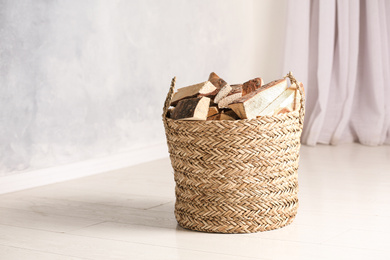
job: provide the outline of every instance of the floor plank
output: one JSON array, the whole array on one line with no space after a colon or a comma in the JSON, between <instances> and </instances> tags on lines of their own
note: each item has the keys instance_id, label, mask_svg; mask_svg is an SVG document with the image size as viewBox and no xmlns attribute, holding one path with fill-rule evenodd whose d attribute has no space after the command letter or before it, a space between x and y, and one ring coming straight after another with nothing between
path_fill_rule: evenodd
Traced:
<instances>
[{"instance_id":1,"label":"floor plank","mask_svg":"<svg viewBox=\"0 0 390 260\"><path fill-rule=\"evenodd\" d=\"M176 227L176 223L173 212L168 212L147 210L143 210L112 205L105 205L93 203L76 201L64 200L46 198L28 197L30 198L19 199L21 198L15 199L9 198L5 201L0 201L3 208L19 209L33 212L44 215L62 216L89 219L96 222L109 221L123 223L128 223L140 225L163 227Z\"/></svg>"},{"instance_id":2,"label":"floor plank","mask_svg":"<svg viewBox=\"0 0 390 260\"><path fill-rule=\"evenodd\" d=\"M0 245L0 259L13 260L22 260L26 259L31 260L84 260L88 258L85 258L73 257L43 252L36 251L22 248L12 247Z\"/></svg>"},{"instance_id":3,"label":"floor plank","mask_svg":"<svg viewBox=\"0 0 390 260\"><path fill-rule=\"evenodd\" d=\"M226 254L217 254L210 252L205 252L194 250L188 250L179 248L159 246L141 243L141 242L136 243L75 235L22 228L0 225L0 245L50 253L64 255L72 257L78 257L97 260L118 259L187 259L233 259L231 260L248 259L242 256L234 256ZM129 234L135 231L128 230Z\"/></svg>"},{"instance_id":4,"label":"floor plank","mask_svg":"<svg viewBox=\"0 0 390 260\"><path fill-rule=\"evenodd\" d=\"M48 212L37 212L24 210L4 208L0 208L0 224L13 226L20 227L24 227L33 229L37 229L56 232L67 232L85 227L102 222L101 220L95 220L83 217L72 217L60 215L53 215Z\"/></svg>"}]
</instances>

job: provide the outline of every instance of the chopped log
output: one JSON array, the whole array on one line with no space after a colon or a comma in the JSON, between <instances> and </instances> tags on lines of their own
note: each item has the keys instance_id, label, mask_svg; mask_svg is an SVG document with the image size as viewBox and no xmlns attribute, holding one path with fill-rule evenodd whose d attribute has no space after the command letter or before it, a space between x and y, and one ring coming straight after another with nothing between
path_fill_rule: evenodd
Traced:
<instances>
[{"instance_id":1,"label":"chopped log","mask_svg":"<svg viewBox=\"0 0 390 260\"><path fill-rule=\"evenodd\" d=\"M223 112L222 112L219 120L235 120L239 119L238 115L232 110L228 110Z\"/></svg>"},{"instance_id":2,"label":"chopped log","mask_svg":"<svg viewBox=\"0 0 390 260\"><path fill-rule=\"evenodd\" d=\"M209 76L209 79L208 79L219 91L223 86L227 85L227 82L218 76L216 73L212 72L211 72Z\"/></svg>"},{"instance_id":3,"label":"chopped log","mask_svg":"<svg viewBox=\"0 0 390 260\"><path fill-rule=\"evenodd\" d=\"M231 85L232 89L227 96L222 99L218 102L218 108L221 109L223 108L227 108L229 104L230 104L237 99L242 97L242 89L243 85L241 84L234 84L236 85Z\"/></svg>"},{"instance_id":4,"label":"chopped log","mask_svg":"<svg viewBox=\"0 0 390 260\"><path fill-rule=\"evenodd\" d=\"M217 88L212 92L204 94L198 94L197 98L198 97L202 97L205 96L210 98L214 101L212 103L215 104L214 100L219 92L224 86L228 85L225 81L216 74L213 71L211 74L210 72L209 81Z\"/></svg>"},{"instance_id":5,"label":"chopped log","mask_svg":"<svg viewBox=\"0 0 390 260\"><path fill-rule=\"evenodd\" d=\"M172 119L193 120L206 120L209 109L210 102L210 98L206 97L201 97L203 98L192 98L180 100L175 108L172 113L171 116Z\"/></svg>"},{"instance_id":6,"label":"chopped log","mask_svg":"<svg viewBox=\"0 0 390 260\"><path fill-rule=\"evenodd\" d=\"M207 121L212 120L220 120L221 114L222 113L220 113L207 117Z\"/></svg>"},{"instance_id":7,"label":"chopped log","mask_svg":"<svg viewBox=\"0 0 390 260\"><path fill-rule=\"evenodd\" d=\"M218 93L215 97L214 99L214 103L218 104L220 100L224 98L231 92L232 88L232 87L227 84L221 88Z\"/></svg>"},{"instance_id":8,"label":"chopped log","mask_svg":"<svg viewBox=\"0 0 390 260\"><path fill-rule=\"evenodd\" d=\"M250 80L244 83L242 87L242 95L244 96L260 88L264 83L262 78L257 77L257 78Z\"/></svg>"},{"instance_id":9,"label":"chopped log","mask_svg":"<svg viewBox=\"0 0 390 260\"><path fill-rule=\"evenodd\" d=\"M171 102L171 106L173 106L177 105L179 101L188 98L196 97L199 94L207 94L212 92L216 90L216 88L210 81L206 81L201 83L181 88L174 94Z\"/></svg>"},{"instance_id":10,"label":"chopped log","mask_svg":"<svg viewBox=\"0 0 390 260\"><path fill-rule=\"evenodd\" d=\"M209 110L207 116L208 117L212 116L219 113L219 111L217 107L216 106L213 106L209 107Z\"/></svg>"},{"instance_id":11,"label":"chopped log","mask_svg":"<svg viewBox=\"0 0 390 260\"><path fill-rule=\"evenodd\" d=\"M242 97L236 100L231 104L228 107L232 109L241 119L253 119L257 117L260 113L262 111L274 100L285 90L287 89L287 83L286 79L281 79L279 80L273 81Z\"/></svg>"},{"instance_id":12,"label":"chopped log","mask_svg":"<svg viewBox=\"0 0 390 260\"><path fill-rule=\"evenodd\" d=\"M285 108L290 111L294 110L295 92L297 90L289 88L284 91L262 111L257 115L260 116L275 115L277 114L283 109Z\"/></svg>"},{"instance_id":13,"label":"chopped log","mask_svg":"<svg viewBox=\"0 0 390 260\"><path fill-rule=\"evenodd\" d=\"M233 88L232 89L228 94L227 96L234 95L232 94L242 93L242 84L234 84L229 86ZM205 96L212 98L210 99L214 99L218 93L219 91L219 89L216 89L216 90L210 93L204 94L200 94L196 97L200 97Z\"/></svg>"},{"instance_id":14,"label":"chopped log","mask_svg":"<svg viewBox=\"0 0 390 260\"><path fill-rule=\"evenodd\" d=\"M237 93L235 94L229 95L221 100L220 100L218 104L218 108L223 109L221 108L226 108L232 103L236 100L242 97L242 95L241 93Z\"/></svg>"},{"instance_id":15,"label":"chopped log","mask_svg":"<svg viewBox=\"0 0 390 260\"><path fill-rule=\"evenodd\" d=\"M232 89L228 95L228 96L231 95L235 94L240 93L242 94L243 86L243 84L233 84L235 85L231 85Z\"/></svg>"},{"instance_id":16,"label":"chopped log","mask_svg":"<svg viewBox=\"0 0 390 260\"><path fill-rule=\"evenodd\" d=\"M217 94L218 94L219 90L220 89L215 89L215 90L209 93L203 94L198 94L197 97L208 97L212 99L214 99Z\"/></svg>"}]
</instances>

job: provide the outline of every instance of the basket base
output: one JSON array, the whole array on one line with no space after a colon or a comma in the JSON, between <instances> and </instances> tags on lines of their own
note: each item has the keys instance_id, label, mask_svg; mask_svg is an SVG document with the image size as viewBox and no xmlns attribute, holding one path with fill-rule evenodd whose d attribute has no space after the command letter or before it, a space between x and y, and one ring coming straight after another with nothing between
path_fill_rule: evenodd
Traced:
<instances>
[{"instance_id":1,"label":"basket base","mask_svg":"<svg viewBox=\"0 0 390 260\"><path fill-rule=\"evenodd\" d=\"M175 210L175 216L177 221L180 226L186 229L203 232L212 233L251 233L268 231L278 229L288 225L292 223L295 218L297 212L295 208L289 215L278 216L274 216L270 217L269 216L259 217L255 219L251 220L236 220L238 219L233 220L223 219L225 220L217 219L213 219L203 218L199 216L192 216L188 214L184 214L178 210Z\"/></svg>"}]
</instances>

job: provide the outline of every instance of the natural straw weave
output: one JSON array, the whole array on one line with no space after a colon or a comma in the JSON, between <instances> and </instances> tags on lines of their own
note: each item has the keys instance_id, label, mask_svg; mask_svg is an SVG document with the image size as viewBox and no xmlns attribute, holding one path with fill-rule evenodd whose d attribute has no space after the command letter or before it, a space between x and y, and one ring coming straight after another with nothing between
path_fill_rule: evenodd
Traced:
<instances>
[{"instance_id":1,"label":"natural straw weave","mask_svg":"<svg viewBox=\"0 0 390 260\"><path fill-rule=\"evenodd\" d=\"M173 78L169 92L164 106L163 117L169 151L176 184L176 190L175 216L180 226L189 229L208 232L231 233L247 233L277 229L291 223L297 213L298 203L298 167L300 140L304 115L304 96L298 84L301 95L301 110L272 116L263 116L256 119L231 121L227 120L195 121L174 120L166 117L174 89L176 78ZM297 82L290 72L287 76L293 84Z\"/></svg>"}]
</instances>

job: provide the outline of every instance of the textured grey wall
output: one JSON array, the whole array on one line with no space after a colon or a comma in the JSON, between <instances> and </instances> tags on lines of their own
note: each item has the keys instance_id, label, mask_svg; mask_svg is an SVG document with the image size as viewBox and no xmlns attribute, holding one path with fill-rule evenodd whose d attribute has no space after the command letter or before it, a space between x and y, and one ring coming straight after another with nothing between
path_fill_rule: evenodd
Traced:
<instances>
[{"instance_id":1,"label":"textured grey wall","mask_svg":"<svg viewBox=\"0 0 390 260\"><path fill-rule=\"evenodd\" d=\"M142 0L132 1L90 0L36 1L11 0L0 2L0 176L108 155L164 141L164 133L160 116L164 99L172 76L178 76L178 87L206 80L209 72L215 71L232 83L241 81L260 74L255 65L259 62L253 52L258 41L255 23L257 14L253 1L223 0L217 1L152 1Z\"/></svg>"}]
</instances>

